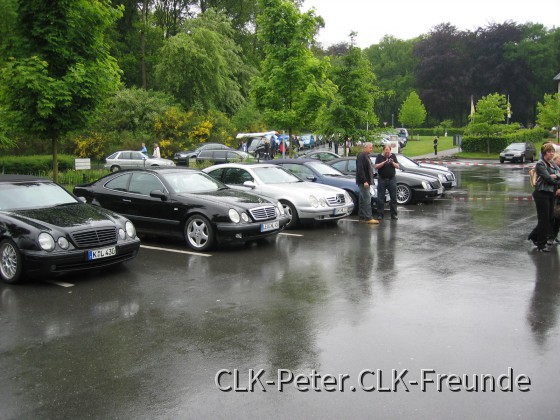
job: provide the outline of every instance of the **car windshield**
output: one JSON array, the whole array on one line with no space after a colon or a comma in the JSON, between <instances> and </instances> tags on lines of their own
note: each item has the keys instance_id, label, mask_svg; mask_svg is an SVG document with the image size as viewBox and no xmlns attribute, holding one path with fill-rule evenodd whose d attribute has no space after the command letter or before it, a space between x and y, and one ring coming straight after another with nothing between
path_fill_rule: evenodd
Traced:
<instances>
[{"instance_id":1,"label":"car windshield","mask_svg":"<svg viewBox=\"0 0 560 420\"><path fill-rule=\"evenodd\" d=\"M255 173L264 184L278 184L287 183L302 182L302 180L286 170L280 167L274 166L264 167L254 168Z\"/></svg>"},{"instance_id":2,"label":"car windshield","mask_svg":"<svg viewBox=\"0 0 560 420\"><path fill-rule=\"evenodd\" d=\"M209 192L216 191L227 188L224 184L202 172L176 172L170 173L162 174L164 178L174 193L190 193Z\"/></svg>"},{"instance_id":3,"label":"car windshield","mask_svg":"<svg viewBox=\"0 0 560 420\"><path fill-rule=\"evenodd\" d=\"M413 168L419 166L419 164L413 160L403 155L398 155L398 158L397 158L400 165L406 168Z\"/></svg>"},{"instance_id":4,"label":"car windshield","mask_svg":"<svg viewBox=\"0 0 560 420\"><path fill-rule=\"evenodd\" d=\"M311 162L307 164L314 169L322 175L333 176L343 176L343 175L340 171L333 167L320 162Z\"/></svg>"},{"instance_id":5,"label":"car windshield","mask_svg":"<svg viewBox=\"0 0 560 420\"><path fill-rule=\"evenodd\" d=\"M524 144L520 143L514 143L507 146L506 150L510 151L515 150L524 150L525 148Z\"/></svg>"},{"instance_id":6,"label":"car windshield","mask_svg":"<svg viewBox=\"0 0 560 420\"><path fill-rule=\"evenodd\" d=\"M68 191L56 184L45 182L32 182L12 183L0 183L0 210L5 211L49 207L61 205L74 204L79 202Z\"/></svg>"}]
</instances>

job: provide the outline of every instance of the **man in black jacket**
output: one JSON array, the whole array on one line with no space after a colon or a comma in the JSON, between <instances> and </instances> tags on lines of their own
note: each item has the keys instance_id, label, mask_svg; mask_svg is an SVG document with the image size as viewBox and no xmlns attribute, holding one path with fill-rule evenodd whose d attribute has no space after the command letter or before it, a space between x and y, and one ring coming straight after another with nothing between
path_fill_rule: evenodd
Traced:
<instances>
[{"instance_id":1,"label":"man in black jacket","mask_svg":"<svg viewBox=\"0 0 560 420\"><path fill-rule=\"evenodd\" d=\"M396 186L396 169L400 168L397 158L391 151L391 145L383 145L383 152L376 157L375 166L378 172L377 204L378 218L382 219L385 205L384 201L386 189L389 191L390 199L390 207L391 219L398 220L397 209Z\"/></svg>"},{"instance_id":2,"label":"man in black jacket","mask_svg":"<svg viewBox=\"0 0 560 420\"><path fill-rule=\"evenodd\" d=\"M363 151L357 155L356 168L356 184L360 187L359 205L358 212L359 220L365 223L372 224L378 224L379 222L372 217L371 200L370 186L373 185L373 166L369 155L373 151L373 146L371 142L366 142L363 146Z\"/></svg>"}]
</instances>

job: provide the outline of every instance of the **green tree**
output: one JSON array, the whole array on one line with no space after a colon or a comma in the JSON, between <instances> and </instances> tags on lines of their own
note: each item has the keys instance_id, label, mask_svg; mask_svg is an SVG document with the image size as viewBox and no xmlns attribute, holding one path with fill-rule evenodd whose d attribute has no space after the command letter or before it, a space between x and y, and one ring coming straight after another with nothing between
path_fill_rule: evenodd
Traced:
<instances>
[{"instance_id":1,"label":"green tree","mask_svg":"<svg viewBox=\"0 0 560 420\"><path fill-rule=\"evenodd\" d=\"M261 74L254 79L254 96L257 107L264 112L265 119L270 125L279 129L286 129L291 136L293 130L309 128L315 123L320 108L333 94L334 86L327 78L328 60L316 58L310 50L315 34L323 22L312 10L305 13L300 12L295 2L290 0L260 0L263 13L257 17L259 41L265 56L261 66Z\"/></svg>"},{"instance_id":2,"label":"green tree","mask_svg":"<svg viewBox=\"0 0 560 420\"><path fill-rule=\"evenodd\" d=\"M413 132L413 129L419 127L425 122L427 113L425 107L419 97L417 93L414 91L409 94L408 98L404 101L400 109L399 114L399 119L402 124L407 127L411 127L411 137Z\"/></svg>"},{"instance_id":3,"label":"green tree","mask_svg":"<svg viewBox=\"0 0 560 420\"><path fill-rule=\"evenodd\" d=\"M231 114L245 102L240 81L244 78L248 81L251 69L245 65L240 55L240 48L236 45L231 36L231 27L225 18L213 10L209 10L195 19L191 20L186 27L187 32L183 32L166 40L160 54L160 60L156 67L156 78L159 88L173 95L188 109L196 105L205 110L213 108Z\"/></svg>"},{"instance_id":4,"label":"green tree","mask_svg":"<svg viewBox=\"0 0 560 420\"><path fill-rule=\"evenodd\" d=\"M504 131L506 115L507 113L507 100L505 95L494 93L481 98L476 105L476 112L469 117L470 121L467 127L467 132L472 135L484 135L486 136L496 134Z\"/></svg>"},{"instance_id":5,"label":"green tree","mask_svg":"<svg viewBox=\"0 0 560 420\"><path fill-rule=\"evenodd\" d=\"M0 74L0 107L4 107L9 115L9 123L15 131L37 136L51 141L53 157L53 179L58 180L57 141L67 132L83 127L97 107L117 90L119 85L119 70L114 59L110 56L102 34L122 14L119 10L111 8L108 0L91 1L85 0L62 0L46 2L42 0L20 0L18 10L16 32L17 41L11 51L12 57L4 64Z\"/></svg>"},{"instance_id":6,"label":"green tree","mask_svg":"<svg viewBox=\"0 0 560 420\"><path fill-rule=\"evenodd\" d=\"M375 79L371 66L361 49L352 46L347 53L334 61L331 73L331 79L338 87L333 101L322 111L320 132L331 135L339 133L344 137L348 136L358 138L365 133L367 125L377 125L378 121L373 111L374 99L376 94Z\"/></svg>"},{"instance_id":7,"label":"green tree","mask_svg":"<svg viewBox=\"0 0 560 420\"><path fill-rule=\"evenodd\" d=\"M552 127L556 127L557 142L560 143L560 93L553 94L555 95L545 94L544 96L544 100L542 103L538 103L537 108L538 112L537 119L538 123L545 128L552 129Z\"/></svg>"}]
</instances>

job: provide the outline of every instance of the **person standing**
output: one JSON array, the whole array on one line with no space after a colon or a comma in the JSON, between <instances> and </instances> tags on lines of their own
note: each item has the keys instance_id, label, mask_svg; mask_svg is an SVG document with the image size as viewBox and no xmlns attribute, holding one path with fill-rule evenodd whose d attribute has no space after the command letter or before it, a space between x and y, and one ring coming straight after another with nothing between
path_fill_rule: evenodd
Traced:
<instances>
[{"instance_id":1,"label":"person standing","mask_svg":"<svg viewBox=\"0 0 560 420\"><path fill-rule=\"evenodd\" d=\"M437 156L439 140L437 136L436 136L433 141L434 155Z\"/></svg>"},{"instance_id":2,"label":"person standing","mask_svg":"<svg viewBox=\"0 0 560 420\"><path fill-rule=\"evenodd\" d=\"M397 158L391 151L391 148L388 144L383 146L383 152L376 157L375 166L378 172L377 205L378 219L382 219L384 211L385 203L384 204L386 190L389 190L390 200L390 207L391 219L396 220L398 219L397 209L396 188L396 169L400 168Z\"/></svg>"},{"instance_id":3,"label":"person standing","mask_svg":"<svg viewBox=\"0 0 560 420\"><path fill-rule=\"evenodd\" d=\"M143 153L147 158L148 156L148 151L146 147L145 143L142 143L140 152Z\"/></svg>"},{"instance_id":4,"label":"person standing","mask_svg":"<svg viewBox=\"0 0 560 420\"><path fill-rule=\"evenodd\" d=\"M370 224L379 224L378 220L374 219L372 215L371 200L370 186L373 185L373 174L374 176L373 166L370 158L370 154L374 148L370 141L364 144L362 152L357 155L356 164L356 183L359 187L360 193L359 195L358 210L359 221Z\"/></svg>"},{"instance_id":5,"label":"person standing","mask_svg":"<svg viewBox=\"0 0 560 420\"><path fill-rule=\"evenodd\" d=\"M542 159L539 160L535 166L537 174L537 182L533 194L533 198L536 206L537 216L537 225L531 232L528 237L537 247L537 250L541 252L551 252L547 245L547 241L552 237L553 231L552 225L555 194L559 193L558 186L560 186L560 181L558 177L555 173L551 162L555 152L555 147L551 144L544 144L541 149L541 153Z\"/></svg>"},{"instance_id":6,"label":"person standing","mask_svg":"<svg viewBox=\"0 0 560 420\"><path fill-rule=\"evenodd\" d=\"M154 143L154 147L152 156L155 158L161 158L160 149L158 143Z\"/></svg>"}]
</instances>

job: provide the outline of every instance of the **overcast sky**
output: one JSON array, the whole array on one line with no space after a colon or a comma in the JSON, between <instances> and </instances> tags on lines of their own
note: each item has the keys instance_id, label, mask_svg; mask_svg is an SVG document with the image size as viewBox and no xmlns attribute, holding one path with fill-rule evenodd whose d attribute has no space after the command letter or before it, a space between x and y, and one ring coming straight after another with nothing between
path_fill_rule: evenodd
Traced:
<instances>
[{"instance_id":1,"label":"overcast sky","mask_svg":"<svg viewBox=\"0 0 560 420\"><path fill-rule=\"evenodd\" d=\"M560 0L391 0L304 0L304 12L313 6L319 15L325 20L325 27L319 33L318 40L324 47L341 42L349 42L349 35L352 30L358 33L356 40L357 45L362 48L379 43L385 35L392 35L399 39L408 40L422 34L427 34L435 25L449 22L460 30L474 31L479 27L486 27L492 23L502 23L509 20L518 23L534 22L542 24L549 29L560 26Z\"/></svg>"}]
</instances>

